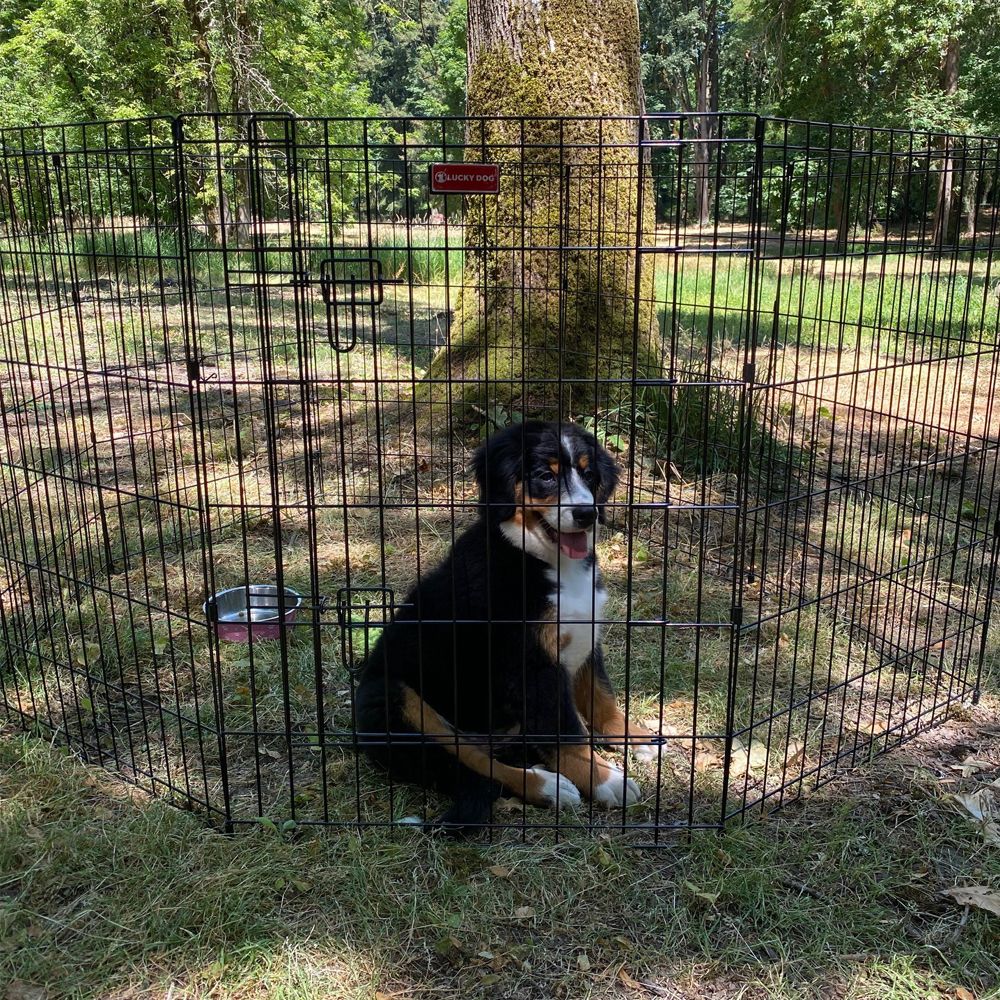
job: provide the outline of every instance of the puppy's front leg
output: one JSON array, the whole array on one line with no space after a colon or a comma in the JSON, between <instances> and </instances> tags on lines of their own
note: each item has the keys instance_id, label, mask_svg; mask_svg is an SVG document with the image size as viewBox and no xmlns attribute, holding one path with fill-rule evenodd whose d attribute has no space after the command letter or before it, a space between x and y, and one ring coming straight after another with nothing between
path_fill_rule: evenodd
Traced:
<instances>
[{"instance_id":1,"label":"puppy's front leg","mask_svg":"<svg viewBox=\"0 0 1000 1000\"><path fill-rule=\"evenodd\" d=\"M611 683L604 665L602 652L599 646L575 674L573 695L575 705L595 736L606 739L614 747L627 745L638 760L656 760L662 739L632 718L626 723L625 715L618 706Z\"/></svg>"},{"instance_id":2,"label":"puppy's front leg","mask_svg":"<svg viewBox=\"0 0 1000 1000\"><path fill-rule=\"evenodd\" d=\"M609 807L634 804L640 797L639 786L618 767L593 750L585 727L574 702L570 686L561 669L551 675L533 688L538 700L531 706L527 724L549 767L569 780L584 795L599 805Z\"/></svg>"}]
</instances>

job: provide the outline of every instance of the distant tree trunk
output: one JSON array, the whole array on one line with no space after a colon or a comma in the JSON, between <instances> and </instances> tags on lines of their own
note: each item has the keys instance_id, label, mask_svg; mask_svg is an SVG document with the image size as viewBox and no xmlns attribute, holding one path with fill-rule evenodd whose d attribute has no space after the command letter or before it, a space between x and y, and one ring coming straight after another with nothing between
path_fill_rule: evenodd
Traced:
<instances>
[{"instance_id":1,"label":"distant tree trunk","mask_svg":"<svg viewBox=\"0 0 1000 1000\"><path fill-rule=\"evenodd\" d=\"M965 227L963 235L967 238L972 238L976 235L978 220L978 209L982 195L983 182L981 170L973 168L966 173L963 195L963 209L965 220Z\"/></svg>"},{"instance_id":2,"label":"distant tree trunk","mask_svg":"<svg viewBox=\"0 0 1000 1000\"><path fill-rule=\"evenodd\" d=\"M638 117L643 111L636 0L471 0L469 7L469 63L468 114L474 117L468 125L466 159L501 163L500 195L467 198L465 213L467 256L465 278L448 349L434 359L421 393L439 401L445 397L442 380L449 380L452 402L461 406L500 406L518 412L567 417L614 403L614 389L596 386L599 382L660 373L652 298L652 267L645 267L637 290L635 245L642 205L642 240L651 242L655 215L649 185L639 186ZM555 115L586 116L553 122Z\"/></svg>"},{"instance_id":3,"label":"distant tree trunk","mask_svg":"<svg viewBox=\"0 0 1000 1000\"><path fill-rule=\"evenodd\" d=\"M696 120L696 134L698 140L695 144L694 153L697 214L699 223L704 225L710 220L712 211L712 189L711 166L715 150L711 140L717 136L717 119L710 116L718 111L718 55L717 0L702 1L702 15L705 31L698 62L696 109L698 113Z\"/></svg>"},{"instance_id":4,"label":"distant tree trunk","mask_svg":"<svg viewBox=\"0 0 1000 1000\"><path fill-rule=\"evenodd\" d=\"M837 152L832 149L831 154L836 173L832 180L830 209L832 218L836 231L835 247L838 254L847 252L849 242L852 236L856 214L856 207L852 196L857 185L856 173L862 160L853 156L854 148L852 144L853 134L848 132L850 139L843 153L842 170L837 157ZM835 145L836 129L831 134L831 144Z\"/></svg>"},{"instance_id":5,"label":"distant tree trunk","mask_svg":"<svg viewBox=\"0 0 1000 1000\"><path fill-rule=\"evenodd\" d=\"M932 238L935 245L943 246L956 238L957 228L957 220L954 208L954 165L952 140L948 137L943 137L941 146L942 152L941 170L939 176L937 196L932 227ZM959 41L956 35L948 39L942 74L942 86L946 95L952 96L958 91L959 73Z\"/></svg>"},{"instance_id":6,"label":"distant tree trunk","mask_svg":"<svg viewBox=\"0 0 1000 1000\"><path fill-rule=\"evenodd\" d=\"M211 48L210 35L212 28L211 8L199 0L182 0L187 17L196 53L196 64L198 72L198 82L201 93L201 110L214 115L220 111L220 103L215 78L215 62ZM219 192L216 187L212 171L206 171L203 165L197 164L192 171L197 191L205 202L204 215L207 236L211 242L217 244L221 242L224 206L219 204Z\"/></svg>"},{"instance_id":7,"label":"distant tree trunk","mask_svg":"<svg viewBox=\"0 0 1000 1000\"><path fill-rule=\"evenodd\" d=\"M257 43L257 35L247 7L247 0L236 0L228 7L230 20L227 26L229 61L232 68L231 89L231 107L235 113L246 113L252 111L251 86L250 74ZM230 229L230 238L239 244L243 243L249 234L251 221L249 189L249 163L246 156L241 156L233 163L233 200L235 204L235 213L223 202L223 212Z\"/></svg>"}]
</instances>

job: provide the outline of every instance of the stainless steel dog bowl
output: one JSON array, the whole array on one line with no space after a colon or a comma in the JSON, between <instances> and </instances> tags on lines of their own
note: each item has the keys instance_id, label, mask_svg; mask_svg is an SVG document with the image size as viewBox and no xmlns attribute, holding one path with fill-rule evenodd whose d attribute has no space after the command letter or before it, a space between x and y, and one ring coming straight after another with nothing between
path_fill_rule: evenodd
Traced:
<instances>
[{"instance_id":1,"label":"stainless steel dog bowl","mask_svg":"<svg viewBox=\"0 0 1000 1000\"><path fill-rule=\"evenodd\" d=\"M221 640L239 642L278 638L284 626L293 623L302 604L302 595L287 586L282 593L277 586L266 584L252 584L228 589L213 594L204 605L204 612Z\"/></svg>"}]
</instances>

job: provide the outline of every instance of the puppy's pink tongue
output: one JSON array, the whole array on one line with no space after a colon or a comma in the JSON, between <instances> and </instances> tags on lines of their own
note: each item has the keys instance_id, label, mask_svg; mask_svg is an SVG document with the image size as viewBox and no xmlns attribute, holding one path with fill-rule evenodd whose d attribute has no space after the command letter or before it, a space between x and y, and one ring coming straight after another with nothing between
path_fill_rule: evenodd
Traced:
<instances>
[{"instance_id":1,"label":"puppy's pink tongue","mask_svg":"<svg viewBox=\"0 0 1000 1000\"><path fill-rule=\"evenodd\" d=\"M568 557L574 559L580 559L588 556L588 543L589 533L585 531L577 532L559 532L559 548Z\"/></svg>"}]
</instances>

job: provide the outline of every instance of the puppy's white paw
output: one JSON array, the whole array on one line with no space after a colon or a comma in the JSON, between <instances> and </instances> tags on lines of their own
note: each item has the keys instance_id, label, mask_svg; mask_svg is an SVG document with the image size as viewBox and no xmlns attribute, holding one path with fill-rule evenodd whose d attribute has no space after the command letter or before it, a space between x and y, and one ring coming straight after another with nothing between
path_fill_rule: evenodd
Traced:
<instances>
[{"instance_id":1,"label":"puppy's white paw","mask_svg":"<svg viewBox=\"0 0 1000 1000\"><path fill-rule=\"evenodd\" d=\"M538 795L545 804L563 809L570 808L577 808L581 802L581 796L579 790L569 779L558 773L549 771L540 767L533 767L528 770L541 779L541 789Z\"/></svg>"},{"instance_id":2,"label":"puppy's white paw","mask_svg":"<svg viewBox=\"0 0 1000 1000\"><path fill-rule=\"evenodd\" d=\"M630 747L631 752L634 759L640 762L647 763L655 763L660 757L664 748L663 744L659 743L653 743L649 744L635 744Z\"/></svg>"},{"instance_id":3,"label":"puppy's white paw","mask_svg":"<svg viewBox=\"0 0 1000 1000\"><path fill-rule=\"evenodd\" d=\"M604 782L594 786L593 799L596 804L610 808L617 807L623 805L630 806L638 802L641 796L639 785L631 778L626 778L624 772L616 767L611 767L612 776Z\"/></svg>"}]
</instances>

